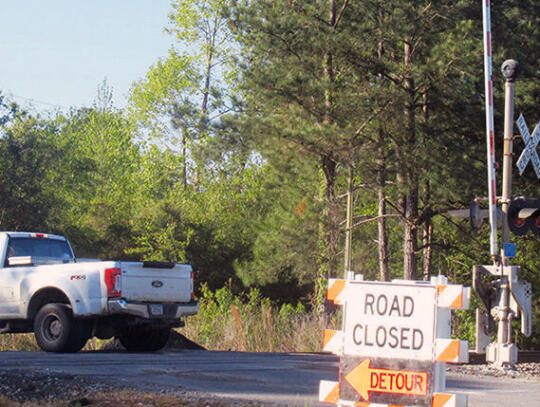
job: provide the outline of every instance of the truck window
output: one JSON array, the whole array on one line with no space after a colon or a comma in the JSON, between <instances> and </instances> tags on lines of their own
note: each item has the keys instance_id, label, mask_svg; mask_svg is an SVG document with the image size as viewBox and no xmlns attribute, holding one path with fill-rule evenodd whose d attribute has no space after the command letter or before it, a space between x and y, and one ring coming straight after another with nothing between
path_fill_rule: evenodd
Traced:
<instances>
[{"instance_id":1,"label":"truck window","mask_svg":"<svg viewBox=\"0 0 540 407\"><path fill-rule=\"evenodd\" d=\"M23 256L44 257L67 259L72 259L73 255L71 249L66 241L53 239L39 238L13 237L9 239L7 253L7 257L19 257Z\"/></svg>"}]
</instances>

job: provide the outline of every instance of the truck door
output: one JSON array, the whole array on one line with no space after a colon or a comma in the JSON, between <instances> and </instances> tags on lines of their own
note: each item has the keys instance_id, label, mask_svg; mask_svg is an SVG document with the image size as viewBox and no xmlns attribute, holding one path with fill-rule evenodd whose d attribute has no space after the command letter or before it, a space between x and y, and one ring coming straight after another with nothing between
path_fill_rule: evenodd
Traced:
<instances>
[{"instance_id":1,"label":"truck door","mask_svg":"<svg viewBox=\"0 0 540 407\"><path fill-rule=\"evenodd\" d=\"M23 270L26 267L4 267L0 269L0 318L4 317L5 318L15 316L19 314L19 308L20 294L19 292L22 279L25 274Z\"/></svg>"}]
</instances>

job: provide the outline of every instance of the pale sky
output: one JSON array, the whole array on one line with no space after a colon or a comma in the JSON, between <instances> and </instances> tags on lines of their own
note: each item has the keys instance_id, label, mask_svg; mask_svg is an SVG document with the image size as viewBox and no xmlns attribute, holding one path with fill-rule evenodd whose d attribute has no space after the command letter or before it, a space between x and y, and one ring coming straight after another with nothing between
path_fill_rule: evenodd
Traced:
<instances>
[{"instance_id":1,"label":"pale sky","mask_svg":"<svg viewBox=\"0 0 540 407\"><path fill-rule=\"evenodd\" d=\"M91 105L95 99L97 86L106 78L114 93L113 101L116 107L125 107L128 90L132 82L144 76L148 68L161 56L165 56L174 42L173 37L162 32L168 21L167 16L171 9L169 0L0 0L0 89L3 94L26 107L31 102L38 111L46 111Z\"/></svg>"}]
</instances>

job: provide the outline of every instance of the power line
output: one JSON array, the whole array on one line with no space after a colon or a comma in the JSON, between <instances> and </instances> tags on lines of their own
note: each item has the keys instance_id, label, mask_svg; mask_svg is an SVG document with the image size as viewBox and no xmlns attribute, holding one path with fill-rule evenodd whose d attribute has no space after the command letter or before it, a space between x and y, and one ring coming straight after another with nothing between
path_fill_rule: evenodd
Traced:
<instances>
[{"instance_id":1,"label":"power line","mask_svg":"<svg viewBox=\"0 0 540 407\"><path fill-rule=\"evenodd\" d=\"M38 99L23 96L14 94L9 91L4 91L0 90L1 94L9 100L12 100L20 104L27 110L38 112L49 113L55 109L65 111L72 109L76 109L81 108L86 106L84 105L76 104L68 106L62 104L45 101ZM45 110L44 106L50 107ZM39 106L43 106L40 110ZM21 102L26 102L24 104Z\"/></svg>"},{"instance_id":2,"label":"power line","mask_svg":"<svg viewBox=\"0 0 540 407\"><path fill-rule=\"evenodd\" d=\"M48 102L36 99L13 94L8 94L8 97L12 99L21 99L25 101L29 102L33 104L45 105L50 106L55 108L66 109L70 109L73 107L78 107L76 106L67 106L55 103Z\"/></svg>"}]
</instances>

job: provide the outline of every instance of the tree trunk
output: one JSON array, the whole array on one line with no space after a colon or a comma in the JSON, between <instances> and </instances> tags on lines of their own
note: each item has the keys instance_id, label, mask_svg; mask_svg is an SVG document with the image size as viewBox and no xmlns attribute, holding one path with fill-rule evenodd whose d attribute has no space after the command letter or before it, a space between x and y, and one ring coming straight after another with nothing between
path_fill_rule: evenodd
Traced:
<instances>
[{"instance_id":1,"label":"tree trunk","mask_svg":"<svg viewBox=\"0 0 540 407\"><path fill-rule=\"evenodd\" d=\"M417 246L418 198L418 181L416 175L415 163L413 161L416 138L415 115L415 99L414 80L409 69L411 62L411 45L409 41L405 41L404 48L404 64L405 68L404 79L404 85L406 93L406 97L404 109L405 127L405 140L404 145L406 153L404 157L406 161L401 163L405 168L407 185L405 185L406 196L404 198L404 234L403 245L404 267L404 279L416 279L417 273Z\"/></svg>"},{"instance_id":2,"label":"tree trunk","mask_svg":"<svg viewBox=\"0 0 540 407\"><path fill-rule=\"evenodd\" d=\"M322 257L322 271L321 276L326 278L333 277L337 277L337 272L339 233L337 222L335 185L337 164L331 156L324 156L321 163L324 176L324 206L322 224L322 236L324 247Z\"/></svg>"},{"instance_id":3,"label":"tree trunk","mask_svg":"<svg viewBox=\"0 0 540 407\"><path fill-rule=\"evenodd\" d=\"M211 84L212 66L214 54L215 38L217 34L217 17L214 21L214 29L210 38L210 42L206 45L208 46L206 53L205 70L204 77L203 96L201 108L201 120L204 120L204 124L206 124L207 115L208 109L208 103L210 87Z\"/></svg>"},{"instance_id":4,"label":"tree trunk","mask_svg":"<svg viewBox=\"0 0 540 407\"><path fill-rule=\"evenodd\" d=\"M323 218L321 221L322 242L324 246L319 261L320 264L319 277L337 277L337 265L338 243L339 240L336 207L335 185L337 164L331 154L326 154L321 157L321 166L324 176L323 191L324 197L324 203ZM331 85L334 80L333 55L331 50L329 49L324 56L323 62L324 66L324 75L330 87L325 90L325 109L323 121L325 125L331 125L333 122L332 114L334 97ZM329 4L330 10L329 15L328 24L333 27L336 21L336 7L335 0L329 0Z\"/></svg>"},{"instance_id":5,"label":"tree trunk","mask_svg":"<svg viewBox=\"0 0 540 407\"><path fill-rule=\"evenodd\" d=\"M385 195L386 173L386 164L383 147L384 139L383 129L379 129L378 148L377 188L378 196L378 215L379 217L377 221L378 225L378 251L380 280L383 281L389 281L390 277L388 267L388 240L386 230L386 220L384 216L386 213L386 199Z\"/></svg>"},{"instance_id":6,"label":"tree trunk","mask_svg":"<svg viewBox=\"0 0 540 407\"><path fill-rule=\"evenodd\" d=\"M433 250L431 245L433 233L433 226L431 212L428 212L424 224L422 241L423 251L423 280L428 281L430 280L432 268L432 260ZM425 91L422 96L423 98L423 106L424 124L428 125L429 117L428 94ZM431 187L430 182L428 179L425 183L424 210L430 204L431 194ZM425 140L430 134L424 134L424 148L427 148Z\"/></svg>"},{"instance_id":7,"label":"tree trunk","mask_svg":"<svg viewBox=\"0 0 540 407\"><path fill-rule=\"evenodd\" d=\"M352 167L349 167L348 172L347 202L346 219L346 230L345 249L344 268L345 276L346 278L349 271L353 271L352 264L352 227L354 207L354 171Z\"/></svg>"},{"instance_id":8,"label":"tree trunk","mask_svg":"<svg viewBox=\"0 0 540 407\"><path fill-rule=\"evenodd\" d=\"M417 278L417 229L416 222L418 215L418 201L417 188L412 188L414 189L407 194L405 198L405 220L403 246L404 266L404 279L413 280Z\"/></svg>"},{"instance_id":9,"label":"tree trunk","mask_svg":"<svg viewBox=\"0 0 540 407\"><path fill-rule=\"evenodd\" d=\"M181 150L182 158L181 156L182 168L182 181L183 189L186 190L187 188L187 160L186 156L187 152L187 148L186 143L187 143L186 136L184 131L182 131L181 142Z\"/></svg>"},{"instance_id":10,"label":"tree trunk","mask_svg":"<svg viewBox=\"0 0 540 407\"><path fill-rule=\"evenodd\" d=\"M378 205L378 218L377 222L378 226L378 250L379 272L381 281L390 281L390 276L388 266L388 239L386 229L386 219L384 216L386 213L386 199L385 195L386 177L386 159L384 151L384 146L385 142L383 129L379 125L377 145L378 162L377 169L377 183ZM384 45L381 40L378 45L378 58L382 60L384 52ZM383 79L382 74L379 74L379 79ZM381 37L382 39L382 33L380 33Z\"/></svg>"},{"instance_id":11,"label":"tree trunk","mask_svg":"<svg viewBox=\"0 0 540 407\"><path fill-rule=\"evenodd\" d=\"M201 106L200 123L199 121L200 132L199 136L202 143L204 143L208 134L208 105L210 88L212 80L212 73L215 41L217 33L217 16L214 20L214 24L213 29L206 47L204 79L204 83L202 91L203 95ZM198 186L200 177L200 163L196 162L195 167L193 185L195 190L198 190Z\"/></svg>"},{"instance_id":12,"label":"tree trunk","mask_svg":"<svg viewBox=\"0 0 540 407\"><path fill-rule=\"evenodd\" d=\"M427 215L423 231L423 280L429 281L431 276L432 262L432 249L431 242L432 244L433 225L431 215Z\"/></svg>"}]
</instances>

